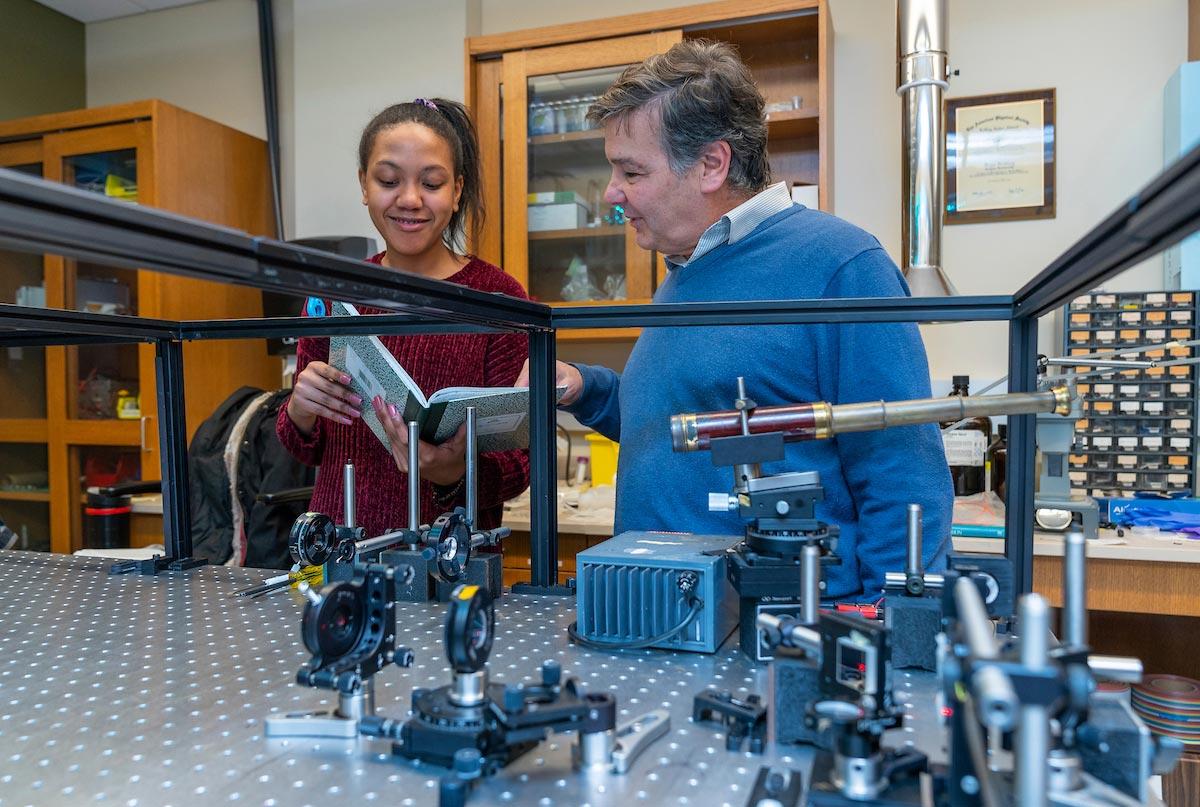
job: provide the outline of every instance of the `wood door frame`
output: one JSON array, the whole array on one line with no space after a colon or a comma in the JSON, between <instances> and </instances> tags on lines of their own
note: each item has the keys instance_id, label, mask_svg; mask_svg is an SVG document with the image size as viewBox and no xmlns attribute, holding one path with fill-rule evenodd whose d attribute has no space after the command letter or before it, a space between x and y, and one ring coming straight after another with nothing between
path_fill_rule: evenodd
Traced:
<instances>
[{"instance_id":1,"label":"wood door frame","mask_svg":"<svg viewBox=\"0 0 1200 807\"><path fill-rule=\"evenodd\" d=\"M498 54L510 51L627 35L725 21L737 21L796 12L825 6L826 0L719 0L713 2L522 30L466 38L466 48L469 58Z\"/></svg>"},{"instance_id":2,"label":"wood door frame","mask_svg":"<svg viewBox=\"0 0 1200 807\"><path fill-rule=\"evenodd\" d=\"M484 214L483 221L474 224L477 230L469 244L470 251L478 257L497 266L503 266L503 230L502 167L503 163L501 139L499 132L503 70L502 60L497 59L478 61L473 64L468 52L466 97L471 115L476 125L479 149ZM482 131L484 123L497 125L495 133Z\"/></svg>"}]
</instances>

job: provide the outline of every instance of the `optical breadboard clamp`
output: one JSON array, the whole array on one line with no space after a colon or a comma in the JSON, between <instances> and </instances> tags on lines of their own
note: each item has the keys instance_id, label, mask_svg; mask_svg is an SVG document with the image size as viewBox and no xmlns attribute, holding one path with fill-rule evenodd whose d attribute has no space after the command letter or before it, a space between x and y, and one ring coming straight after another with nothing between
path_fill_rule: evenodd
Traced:
<instances>
[{"instance_id":1,"label":"optical breadboard clamp","mask_svg":"<svg viewBox=\"0 0 1200 807\"><path fill-rule=\"evenodd\" d=\"M276 737L319 737L351 739L357 736L361 721L374 714L374 676L389 664L408 668L414 660L410 648L396 646L395 609L397 587L407 584L413 573L411 567L395 567L378 564L361 564L354 567L352 579L333 582L323 587L319 593L302 583L301 589L307 600L302 618L301 637L312 658L300 667L296 679L298 685L334 691L338 696L338 706L332 710L294 713L267 717L265 735Z\"/></svg>"},{"instance_id":2,"label":"optical breadboard clamp","mask_svg":"<svg viewBox=\"0 0 1200 807\"><path fill-rule=\"evenodd\" d=\"M735 627L737 616L736 595L726 577L726 550L739 542L740 537L629 531L577 554L577 620L575 631L582 640L611 650L634 645L713 654ZM690 591L680 585L685 574L696 577ZM693 598L701 604L688 622ZM661 639L649 644L641 644L656 637Z\"/></svg>"}]
</instances>

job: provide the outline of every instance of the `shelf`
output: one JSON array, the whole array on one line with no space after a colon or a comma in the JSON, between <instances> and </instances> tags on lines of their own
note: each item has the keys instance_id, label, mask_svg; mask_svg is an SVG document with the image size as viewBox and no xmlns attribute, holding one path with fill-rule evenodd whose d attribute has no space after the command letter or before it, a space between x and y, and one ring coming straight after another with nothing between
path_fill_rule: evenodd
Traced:
<instances>
[{"instance_id":1,"label":"shelf","mask_svg":"<svg viewBox=\"0 0 1200 807\"><path fill-rule=\"evenodd\" d=\"M30 419L0 419L0 443L45 443L48 439L49 433L48 420L40 418Z\"/></svg>"},{"instance_id":2,"label":"shelf","mask_svg":"<svg viewBox=\"0 0 1200 807\"><path fill-rule=\"evenodd\" d=\"M769 138L778 139L790 139L816 135L819 127L819 111L815 108L809 107L768 113L767 122Z\"/></svg>"},{"instance_id":3,"label":"shelf","mask_svg":"<svg viewBox=\"0 0 1200 807\"><path fill-rule=\"evenodd\" d=\"M530 241L549 240L562 240L593 237L612 237L623 236L627 229L622 225L606 225L598 227L590 227L558 230L532 231L527 234Z\"/></svg>"},{"instance_id":4,"label":"shelf","mask_svg":"<svg viewBox=\"0 0 1200 807\"><path fill-rule=\"evenodd\" d=\"M100 419L93 420L83 419L67 419L63 425L62 430L67 443L74 445L85 445L139 448L142 444L143 428L147 432L158 427L156 417L153 424L144 427L138 420Z\"/></svg>"},{"instance_id":5,"label":"shelf","mask_svg":"<svg viewBox=\"0 0 1200 807\"><path fill-rule=\"evenodd\" d=\"M11 491L0 489L0 501L16 501L39 502L49 503L51 499L49 492L31 491Z\"/></svg>"},{"instance_id":6,"label":"shelf","mask_svg":"<svg viewBox=\"0 0 1200 807\"><path fill-rule=\"evenodd\" d=\"M590 129L578 131L529 136L528 141L531 146L574 142L604 140L604 129Z\"/></svg>"}]
</instances>

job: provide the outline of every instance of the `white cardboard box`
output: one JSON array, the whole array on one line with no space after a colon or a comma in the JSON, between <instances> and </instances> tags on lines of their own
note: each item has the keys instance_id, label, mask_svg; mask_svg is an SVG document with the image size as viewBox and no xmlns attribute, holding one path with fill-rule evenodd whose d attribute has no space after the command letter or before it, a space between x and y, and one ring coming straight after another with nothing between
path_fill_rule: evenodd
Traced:
<instances>
[{"instance_id":1,"label":"white cardboard box","mask_svg":"<svg viewBox=\"0 0 1200 807\"><path fill-rule=\"evenodd\" d=\"M565 229L570 229L586 227L588 222L588 211L581 203L559 203L555 204L528 205L527 231L532 232Z\"/></svg>"}]
</instances>

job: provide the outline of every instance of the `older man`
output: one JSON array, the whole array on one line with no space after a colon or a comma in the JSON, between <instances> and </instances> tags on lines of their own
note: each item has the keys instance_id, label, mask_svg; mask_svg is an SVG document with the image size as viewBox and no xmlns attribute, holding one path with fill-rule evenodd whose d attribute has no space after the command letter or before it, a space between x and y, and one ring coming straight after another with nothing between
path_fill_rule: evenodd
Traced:
<instances>
[{"instance_id":1,"label":"older man","mask_svg":"<svg viewBox=\"0 0 1200 807\"><path fill-rule=\"evenodd\" d=\"M744 64L727 44L690 39L627 70L589 110L589 119L604 126L606 155L613 169L605 200L623 207L640 246L666 255L669 274L653 298L656 303L908 296L904 278L874 237L841 219L792 203L786 183L771 185L763 98ZM617 481L616 531L665 529L717 534L741 532L736 514L707 512L707 492L730 490L732 470L713 467L708 453L673 454L668 426L670 414L728 409L736 395L736 377L745 376L748 394L761 406L810 401L851 402L929 397L929 369L920 333L913 323L731 327L645 328L621 376L608 368L558 363L558 383L568 388L560 404L586 425L622 444ZM906 504L924 505L927 568L938 568L948 548L953 492L937 426L927 425L840 436L832 440L788 445L785 461L764 466L764 473L808 469L819 472L827 495L817 516L840 527L843 565L828 571L826 596L843 598L878 594L886 571L904 568Z\"/></svg>"}]
</instances>

